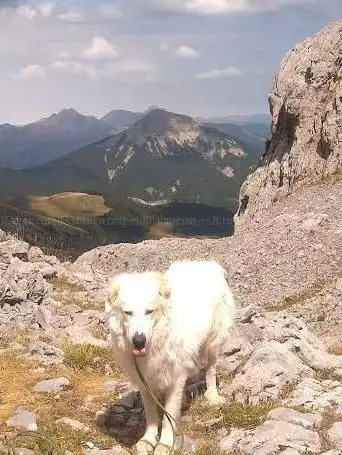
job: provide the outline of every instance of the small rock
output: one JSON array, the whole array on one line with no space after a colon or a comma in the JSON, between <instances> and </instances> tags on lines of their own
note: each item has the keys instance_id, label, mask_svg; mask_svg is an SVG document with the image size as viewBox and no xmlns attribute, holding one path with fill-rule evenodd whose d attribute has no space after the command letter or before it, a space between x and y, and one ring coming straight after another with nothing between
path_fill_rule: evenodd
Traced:
<instances>
[{"instance_id":1,"label":"small rock","mask_svg":"<svg viewBox=\"0 0 342 455\"><path fill-rule=\"evenodd\" d=\"M22 428L27 430L30 431L37 431L38 426L37 428L36 418L35 414L20 407L18 407L15 412L13 416L9 419L6 421L8 427Z\"/></svg>"},{"instance_id":2,"label":"small rock","mask_svg":"<svg viewBox=\"0 0 342 455\"><path fill-rule=\"evenodd\" d=\"M335 422L332 427L328 430L327 435L330 442L333 447L333 448L341 450L342 448L342 422Z\"/></svg>"},{"instance_id":3,"label":"small rock","mask_svg":"<svg viewBox=\"0 0 342 455\"><path fill-rule=\"evenodd\" d=\"M257 308L253 305L249 305L248 307L244 308L239 316L239 322L243 323L247 323L251 322L252 318L256 315L258 311Z\"/></svg>"},{"instance_id":4,"label":"small rock","mask_svg":"<svg viewBox=\"0 0 342 455\"><path fill-rule=\"evenodd\" d=\"M87 344L95 346L103 347L107 346L105 341L101 339L95 338L91 333L86 327L75 324L75 325L67 327L65 330L68 336L71 343L76 344Z\"/></svg>"},{"instance_id":5,"label":"small rock","mask_svg":"<svg viewBox=\"0 0 342 455\"><path fill-rule=\"evenodd\" d=\"M95 421L96 425L100 426L100 427L104 426L107 420L107 414L105 411L101 410L100 410L96 412L95 417Z\"/></svg>"},{"instance_id":6,"label":"small rock","mask_svg":"<svg viewBox=\"0 0 342 455\"><path fill-rule=\"evenodd\" d=\"M66 387L70 385L70 381L66 378L64 377L60 377L58 378L47 380L43 380L37 383L34 389L35 392L44 393L54 393L58 392L62 390Z\"/></svg>"},{"instance_id":7,"label":"small rock","mask_svg":"<svg viewBox=\"0 0 342 455\"><path fill-rule=\"evenodd\" d=\"M131 391L123 394L120 400L120 406L122 406L126 408L134 408L137 402L137 395L135 392Z\"/></svg>"},{"instance_id":8,"label":"small rock","mask_svg":"<svg viewBox=\"0 0 342 455\"><path fill-rule=\"evenodd\" d=\"M82 449L81 454L84 455L130 455L129 452L120 446L114 446L113 448L109 449L104 449L102 450L95 447L93 448Z\"/></svg>"},{"instance_id":9,"label":"small rock","mask_svg":"<svg viewBox=\"0 0 342 455\"><path fill-rule=\"evenodd\" d=\"M34 452L32 450L25 448L17 448L15 449L14 450L14 455L34 455Z\"/></svg>"},{"instance_id":10,"label":"small rock","mask_svg":"<svg viewBox=\"0 0 342 455\"><path fill-rule=\"evenodd\" d=\"M84 424L78 421L67 417L63 417L63 418L57 420L56 423L58 424L65 425L69 426L75 430L81 431L84 432L89 432L90 430L90 428Z\"/></svg>"}]
</instances>

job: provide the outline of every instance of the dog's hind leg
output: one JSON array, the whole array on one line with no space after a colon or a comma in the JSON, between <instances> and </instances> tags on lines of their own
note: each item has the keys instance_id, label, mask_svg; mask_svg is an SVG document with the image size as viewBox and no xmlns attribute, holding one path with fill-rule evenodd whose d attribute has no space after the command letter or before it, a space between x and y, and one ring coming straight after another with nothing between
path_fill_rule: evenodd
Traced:
<instances>
[{"instance_id":1,"label":"dog's hind leg","mask_svg":"<svg viewBox=\"0 0 342 455\"><path fill-rule=\"evenodd\" d=\"M168 419L165 414L163 418L160 440L155 450L154 455L170 455L170 450L173 444L173 441L176 430L176 426L175 422L177 422L180 416L182 403L183 393L187 377L185 376L180 376L175 382L174 386L166 398L165 408L168 413L173 417L174 421L172 421L173 430Z\"/></svg>"},{"instance_id":2,"label":"dog's hind leg","mask_svg":"<svg viewBox=\"0 0 342 455\"><path fill-rule=\"evenodd\" d=\"M141 391L142 398L143 400L146 419L146 429L144 434L142 438L137 442L136 446L138 455L148 455L152 454L155 446L157 442L158 434L159 417L157 407L153 400L150 396L145 390Z\"/></svg>"},{"instance_id":3,"label":"dog's hind leg","mask_svg":"<svg viewBox=\"0 0 342 455\"><path fill-rule=\"evenodd\" d=\"M206 381L207 389L204 395L208 401L212 405L221 405L225 403L225 399L220 395L217 386L217 361L218 349L216 345L212 345L208 347L207 356Z\"/></svg>"}]
</instances>

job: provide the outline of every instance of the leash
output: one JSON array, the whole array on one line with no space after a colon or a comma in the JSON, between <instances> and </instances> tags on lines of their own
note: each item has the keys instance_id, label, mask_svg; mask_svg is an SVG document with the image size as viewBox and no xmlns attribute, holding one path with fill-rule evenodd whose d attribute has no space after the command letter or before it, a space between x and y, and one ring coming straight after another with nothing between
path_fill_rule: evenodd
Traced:
<instances>
[{"instance_id":1,"label":"leash","mask_svg":"<svg viewBox=\"0 0 342 455\"><path fill-rule=\"evenodd\" d=\"M184 437L183 432L179 431L181 439L180 449L175 450L176 440L176 422L172 415L168 412L155 395L147 383L141 371L137 362L137 359L134 355L134 361L135 367L139 377L145 388L148 393L157 406L165 415L171 427L173 435L173 443L170 449L169 455L175 455L177 452L181 454L184 444ZM162 443L158 445L163 445Z\"/></svg>"}]
</instances>

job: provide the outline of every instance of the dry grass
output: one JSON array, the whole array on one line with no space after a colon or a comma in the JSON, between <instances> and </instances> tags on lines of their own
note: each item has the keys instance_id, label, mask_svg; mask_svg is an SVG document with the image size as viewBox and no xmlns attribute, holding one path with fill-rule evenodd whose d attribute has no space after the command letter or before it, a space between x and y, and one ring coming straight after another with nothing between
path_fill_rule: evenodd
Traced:
<instances>
[{"instance_id":1,"label":"dry grass","mask_svg":"<svg viewBox=\"0 0 342 455\"><path fill-rule=\"evenodd\" d=\"M215 438L217 427L225 428L229 429L234 428L252 429L263 423L269 411L276 407L276 404L272 402L256 405L237 403L228 404L217 407L211 407L203 397L197 397L192 402L189 408L185 414L186 419L182 421L181 426L182 431L186 434L194 437L201 438L205 437L205 441L211 441ZM207 426L203 423L214 419L219 419L218 424Z\"/></svg>"},{"instance_id":2,"label":"dry grass","mask_svg":"<svg viewBox=\"0 0 342 455\"><path fill-rule=\"evenodd\" d=\"M10 343L14 342L22 346L27 347L32 341L31 337L31 333L29 329L25 327L15 327L17 328L10 329L6 331L6 337L5 335L3 339L0 339L0 349L6 349L8 348Z\"/></svg>"},{"instance_id":3,"label":"dry grass","mask_svg":"<svg viewBox=\"0 0 342 455\"><path fill-rule=\"evenodd\" d=\"M211 407L203 397L197 396L191 403L189 408L184 414L184 416L180 423L180 430L185 434L198 440L196 455L223 455L222 451L218 448L217 429L222 428L229 430L232 428L252 429L263 423L269 411L278 406L278 403L271 402L263 404L255 405L236 403L227 404L217 407ZM208 425L204 423L218 419L217 423ZM233 450L230 455L240 455L238 450Z\"/></svg>"},{"instance_id":4,"label":"dry grass","mask_svg":"<svg viewBox=\"0 0 342 455\"><path fill-rule=\"evenodd\" d=\"M342 356L342 343L335 343L331 345L330 345L327 350L330 354L336 355L338 356Z\"/></svg>"},{"instance_id":5,"label":"dry grass","mask_svg":"<svg viewBox=\"0 0 342 455\"><path fill-rule=\"evenodd\" d=\"M103 196L84 193L66 192L52 195L53 196L29 196L29 201L30 209L34 212L48 217L57 218L67 217L76 218L90 218L104 215L112 210L108 207L107 207Z\"/></svg>"},{"instance_id":6,"label":"dry grass","mask_svg":"<svg viewBox=\"0 0 342 455\"><path fill-rule=\"evenodd\" d=\"M152 225L148 227L148 238L152 240L159 240L163 238L180 238L183 236L180 234L178 234L174 232L173 223L167 222L163 223L161 222Z\"/></svg>"},{"instance_id":7,"label":"dry grass","mask_svg":"<svg viewBox=\"0 0 342 455\"><path fill-rule=\"evenodd\" d=\"M210 440L200 440L198 443L196 451L196 455L224 455L224 452L223 452L219 449L216 441Z\"/></svg>"},{"instance_id":8,"label":"dry grass","mask_svg":"<svg viewBox=\"0 0 342 455\"><path fill-rule=\"evenodd\" d=\"M268 311L281 311L286 310L294 306L303 304L305 302L313 298L324 289L327 284L327 280L319 279L312 283L306 288L301 291L290 296L285 297L283 301L277 303L267 308Z\"/></svg>"},{"instance_id":9,"label":"dry grass","mask_svg":"<svg viewBox=\"0 0 342 455\"><path fill-rule=\"evenodd\" d=\"M84 344L78 345L65 344L63 348L65 356L64 361L64 365L75 371L80 371L89 370L91 371L103 369L105 365L109 365L116 377L120 375L120 371L114 361L112 350L108 348Z\"/></svg>"},{"instance_id":10,"label":"dry grass","mask_svg":"<svg viewBox=\"0 0 342 455\"><path fill-rule=\"evenodd\" d=\"M36 364L17 357L15 353L11 352L0 355L0 434L9 434L9 439L16 447L20 446L30 448L38 455L63 455L67 449L79 455L83 441L92 441L98 448L111 448L115 443L112 438L99 432L94 423L95 412L114 398L113 393L103 390L103 383L108 380L102 368L104 362L110 362L115 378L120 379L120 373L109 354L103 350L94 347L90 349L86 348L72 352L72 348L68 351L67 359L72 365L63 367L56 367L41 371L35 369ZM15 430L9 432L5 422L19 405L36 413L39 430L39 435L23 435L15 441L13 439L17 434ZM39 380L52 378L65 375L70 381L70 386L65 390L56 394L38 394L33 391L34 386ZM85 433L60 425L56 424L56 420L63 417L75 418L89 427L91 432ZM102 358L102 363L98 361Z\"/></svg>"},{"instance_id":11,"label":"dry grass","mask_svg":"<svg viewBox=\"0 0 342 455\"><path fill-rule=\"evenodd\" d=\"M5 422L20 402L25 401L30 395L29 389L38 379L40 375L36 375L31 371L34 366L18 358L15 353L7 352L0 355L0 422Z\"/></svg>"},{"instance_id":12,"label":"dry grass","mask_svg":"<svg viewBox=\"0 0 342 455\"><path fill-rule=\"evenodd\" d=\"M319 429L318 432L320 436L322 444L322 449L321 447L322 452L328 451L331 448L330 445L327 434L328 431L336 421L340 420L332 408L328 408L321 414L322 416L322 421Z\"/></svg>"},{"instance_id":13,"label":"dry grass","mask_svg":"<svg viewBox=\"0 0 342 455\"><path fill-rule=\"evenodd\" d=\"M53 297L57 300L66 305L75 304L81 308L85 310L103 310L103 304L95 299L90 297L88 291L79 283L71 281L65 276L59 276L48 281L53 285Z\"/></svg>"}]
</instances>

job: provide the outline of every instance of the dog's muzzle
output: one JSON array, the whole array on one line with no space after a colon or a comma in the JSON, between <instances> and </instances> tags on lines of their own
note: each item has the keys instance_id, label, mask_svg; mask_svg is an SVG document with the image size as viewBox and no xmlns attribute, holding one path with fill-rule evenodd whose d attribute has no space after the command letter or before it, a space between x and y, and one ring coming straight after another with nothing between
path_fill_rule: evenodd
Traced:
<instances>
[{"instance_id":1,"label":"dog's muzzle","mask_svg":"<svg viewBox=\"0 0 342 455\"><path fill-rule=\"evenodd\" d=\"M145 350L147 340L145 335L141 333L137 333L133 336L132 340L133 348L133 354L136 356L144 356L146 353L146 348Z\"/></svg>"}]
</instances>

